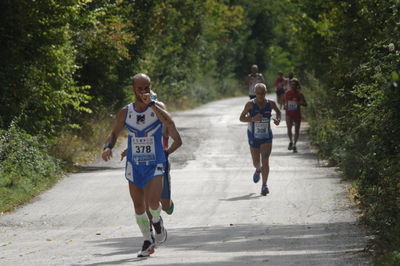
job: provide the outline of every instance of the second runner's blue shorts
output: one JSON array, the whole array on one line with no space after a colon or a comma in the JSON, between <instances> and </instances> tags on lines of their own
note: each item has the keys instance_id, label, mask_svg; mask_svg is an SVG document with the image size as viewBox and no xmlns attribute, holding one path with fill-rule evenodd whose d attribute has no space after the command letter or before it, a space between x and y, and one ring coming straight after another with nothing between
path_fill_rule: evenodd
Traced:
<instances>
[{"instance_id":1,"label":"second runner's blue shorts","mask_svg":"<svg viewBox=\"0 0 400 266\"><path fill-rule=\"evenodd\" d=\"M260 145L263 144L271 144L272 142L272 135L271 133L271 138L267 139L258 139L253 137L252 133L248 130L247 132L248 138L248 142L250 146L250 147L255 148L260 148Z\"/></svg>"},{"instance_id":2,"label":"second runner's blue shorts","mask_svg":"<svg viewBox=\"0 0 400 266\"><path fill-rule=\"evenodd\" d=\"M164 162L163 188L161 196L162 199L170 199L171 197L171 191L170 172L170 164L167 156L167 160L168 161Z\"/></svg>"}]
</instances>

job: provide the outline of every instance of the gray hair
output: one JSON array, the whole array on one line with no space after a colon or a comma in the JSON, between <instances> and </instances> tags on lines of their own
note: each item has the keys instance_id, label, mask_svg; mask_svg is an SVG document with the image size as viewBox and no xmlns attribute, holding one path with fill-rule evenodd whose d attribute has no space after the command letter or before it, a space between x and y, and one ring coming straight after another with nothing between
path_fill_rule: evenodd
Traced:
<instances>
[{"instance_id":1,"label":"gray hair","mask_svg":"<svg viewBox=\"0 0 400 266\"><path fill-rule=\"evenodd\" d=\"M267 92L267 89L265 84L263 83L259 83L255 84L254 90L255 88L255 90L259 87L263 89L264 89L265 92Z\"/></svg>"}]
</instances>

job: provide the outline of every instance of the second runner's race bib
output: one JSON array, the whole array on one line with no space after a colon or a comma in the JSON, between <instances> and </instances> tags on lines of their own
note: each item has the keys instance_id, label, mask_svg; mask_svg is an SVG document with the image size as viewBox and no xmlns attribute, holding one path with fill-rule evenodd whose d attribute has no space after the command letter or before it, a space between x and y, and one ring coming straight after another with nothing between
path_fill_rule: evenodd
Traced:
<instances>
[{"instance_id":1,"label":"second runner's race bib","mask_svg":"<svg viewBox=\"0 0 400 266\"><path fill-rule=\"evenodd\" d=\"M153 136L149 137L133 137L132 140L132 154L133 158L132 158L134 162L146 162L155 161L156 159L155 151L154 138Z\"/></svg>"},{"instance_id":2,"label":"second runner's race bib","mask_svg":"<svg viewBox=\"0 0 400 266\"><path fill-rule=\"evenodd\" d=\"M254 122L254 137L258 139L268 139L270 138L269 129L270 119L268 118L261 118L263 119L259 122Z\"/></svg>"}]
</instances>

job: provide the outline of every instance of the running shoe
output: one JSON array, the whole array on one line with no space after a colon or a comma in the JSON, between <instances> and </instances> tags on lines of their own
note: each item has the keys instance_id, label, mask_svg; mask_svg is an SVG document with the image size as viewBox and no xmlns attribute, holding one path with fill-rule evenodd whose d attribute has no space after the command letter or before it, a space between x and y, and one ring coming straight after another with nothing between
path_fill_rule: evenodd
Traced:
<instances>
[{"instance_id":1,"label":"running shoe","mask_svg":"<svg viewBox=\"0 0 400 266\"><path fill-rule=\"evenodd\" d=\"M174 209L174 204L172 200L170 202L170 206L166 211L167 214L170 215L173 213Z\"/></svg>"},{"instance_id":2,"label":"running shoe","mask_svg":"<svg viewBox=\"0 0 400 266\"><path fill-rule=\"evenodd\" d=\"M261 170L259 170L257 169L254 174L253 176L253 180L255 184L256 183L259 182L260 178Z\"/></svg>"},{"instance_id":3,"label":"running shoe","mask_svg":"<svg viewBox=\"0 0 400 266\"><path fill-rule=\"evenodd\" d=\"M154 241L145 240L142 247L141 251L138 252L137 257L147 257L154 253L154 250L155 246Z\"/></svg>"},{"instance_id":4,"label":"running shoe","mask_svg":"<svg viewBox=\"0 0 400 266\"><path fill-rule=\"evenodd\" d=\"M297 149L296 146L293 146L293 152L296 153L297 153Z\"/></svg>"},{"instance_id":5,"label":"running shoe","mask_svg":"<svg viewBox=\"0 0 400 266\"><path fill-rule=\"evenodd\" d=\"M263 196L267 196L265 195L269 194L269 190L267 186L268 185L262 185L261 191L261 195Z\"/></svg>"},{"instance_id":6,"label":"running shoe","mask_svg":"<svg viewBox=\"0 0 400 266\"><path fill-rule=\"evenodd\" d=\"M157 244L161 244L166 241L167 237L167 232L163 224L162 216L161 218L160 216L160 221L156 223L153 223L154 228L156 233L155 236L155 241Z\"/></svg>"},{"instance_id":7,"label":"running shoe","mask_svg":"<svg viewBox=\"0 0 400 266\"><path fill-rule=\"evenodd\" d=\"M288 150L292 150L293 148L293 144L294 143L290 142L288 148Z\"/></svg>"}]
</instances>

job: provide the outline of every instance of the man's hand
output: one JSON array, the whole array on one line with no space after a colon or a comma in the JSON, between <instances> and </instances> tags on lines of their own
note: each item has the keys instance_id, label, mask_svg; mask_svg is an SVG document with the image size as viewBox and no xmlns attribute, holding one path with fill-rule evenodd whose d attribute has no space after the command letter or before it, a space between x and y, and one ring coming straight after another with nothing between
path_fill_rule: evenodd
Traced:
<instances>
[{"instance_id":1,"label":"man's hand","mask_svg":"<svg viewBox=\"0 0 400 266\"><path fill-rule=\"evenodd\" d=\"M147 106L151 101L152 103L152 100L150 96L151 96L150 93L144 93L146 94L141 94L141 96L143 103L145 103Z\"/></svg>"},{"instance_id":2,"label":"man's hand","mask_svg":"<svg viewBox=\"0 0 400 266\"><path fill-rule=\"evenodd\" d=\"M102 159L105 161L107 161L111 159L112 155L112 150L110 148L106 148L103 152L102 155Z\"/></svg>"},{"instance_id":3,"label":"man's hand","mask_svg":"<svg viewBox=\"0 0 400 266\"><path fill-rule=\"evenodd\" d=\"M280 120L273 118L274 124L278 126L280 124Z\"/></svg>"},{"instance_id":4,"label":"man's hand","mask_svg":"<svg viewBox=\"0 0 400 266\"><path fill-rule=\"evenodd\" d=\"M128 149L125 149L121 154L121 162L123 160L127 153Z\"/></svg>"},{"instance_id":5,"label":"man's hand","mask_svg":"<svg viewBox=\"0 0 400 266\"><path fill-rule=\"evenodd\" d=\"M252 119L252 122L258 122L262 121L263 116L261 115L263 114L259 114L255 115Z\"/></svg>"}]
</instances>

